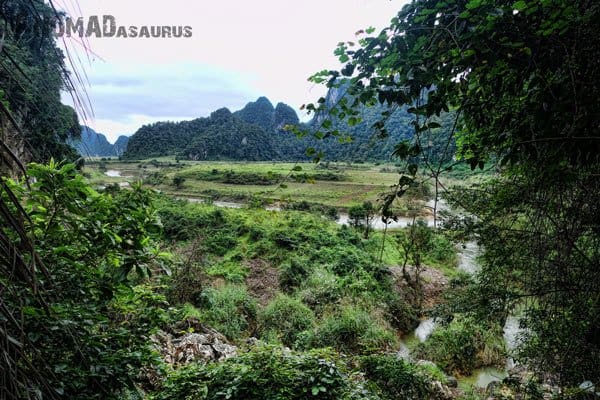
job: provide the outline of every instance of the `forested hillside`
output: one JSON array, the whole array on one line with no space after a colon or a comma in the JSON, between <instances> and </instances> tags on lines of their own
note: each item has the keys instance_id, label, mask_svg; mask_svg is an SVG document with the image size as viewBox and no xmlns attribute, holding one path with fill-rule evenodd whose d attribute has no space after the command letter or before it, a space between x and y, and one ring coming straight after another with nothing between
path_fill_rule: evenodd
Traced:
<instances>
[{"instance_id":1,"label":"forested hillside","mask_svg":"<svg viewBox=\"0 0 600 400\"><path fill-rule=\"evenodd\" d=\"M0 4L0 19L3 25L1 42L2 66L0 70L0 140L23 162L34 160L47 160L53 157L75 160L76 152L64 142L67 138L78 138L80 130L76 113L72 108L61 103L60 91L71 83L67 69L63 62L63 53L54 45L54 39L49 33L51 25L55 19L53 11L45 7L37 9L38 16L30 21L32 4L27 5L17 1L5 1ZM9 156L2 164L1 169L11 164L16 160Z\"/></svg>"},{"instance_id":2,"label":"forested hillside","mask_svg":"<svg viewBox=\"0 0 600 400\"><path fill-rule=\"evenodd\" d=\"M231 113L225 109L218 110L209 117L183 122L160 122L142 127L133 136L124 157L131 159L141 159L162 156L176 156L191 160L278 160L283 161L308 160L307 150L313 148L315 152L322 152L328 160L341 161L381 161L390 160L396 144L404 140L410 141L413 136L413 129L407 107L392 109L377 103L361 110L360 118L350 123L342 119L327 120L337 129L338 134L325 137L316 137L312 135L322 122L322 118L316 118L307 123L301 123L294 109L283 103L278 103L276 107L265 97L260 97L257 101L249 103L241 110ZM443 153L445 143L444 134L436 134L427 151ZM391 113L385 124L388 133L381 135L373 126L385 112ZM343 90L338 88L332 88L324 101L332 105ZM453 119L444 113L441 130L448 132ZM305 133L300 139L288 129L292 125ZM445 157L449 160L453 154L453 143Z\"/></svg>"},{"instance_id":3,"label":"forested hillside","mask_svg":"<svg viewBox=\"0 0 600 400\"><path fill-rule=\"evenodd\" d=\"M120 136L114 144L109 143L105 136L86 126L82 126L81 136L77 139L73 139L68 141L69 144L76 149L79 154L85 157L117 157L121 156L127 147L127 145L129 138L126 136Z\"/></svg>"}]
</instances>

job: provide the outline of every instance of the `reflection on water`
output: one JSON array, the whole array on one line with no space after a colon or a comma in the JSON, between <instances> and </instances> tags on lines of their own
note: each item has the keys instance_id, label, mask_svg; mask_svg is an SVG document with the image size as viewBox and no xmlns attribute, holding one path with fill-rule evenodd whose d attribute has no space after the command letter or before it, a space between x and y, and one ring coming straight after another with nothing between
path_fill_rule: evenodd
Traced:
<instances>
[{"instance_id":1,"label":"reflection on water","mask_svg":"<svg viewBox=\"0 0 600 400\"><path fill-rule=\"evenodd\" d=\"M115 170L107 170L105 173L106 176L111 177L121 177L121 171Z\"/></svg>"},{"instance_id":2,"label":"reflection on water","mask_svg":"<svg viewBox=\"0 0 600 400\"><path fill-rule=\"evenodd\" d=\"M459 252L459 262L458 269L465 272L469 274L474 274L478 272L480 268L477 262L477 258L480 253L480 249L475 241L469 241L463 245Z\"/></svg>"},{"instance_id":3,"label":"reflection on water","mask_svg":"<svg viewBox=\"0 0 600 400\"><path fill-rule=\"evenodd\" d=\"M419 325L415 331L415 335L419 340L420 342L424 342L431 334L437 325L433 318L427 318L429 319L422 320Z\"/></svg>"},{"instance_id":4,"label":"reflection on water","mask_svg":"<svg viewBox=\"0 0 600 400\"><path fill-rule=\"evenodd\" d=\"M501 381L508 376L508 373L505 371L489 367L491 368L485 368L478 370L474 371L472 376L475 378L474 383L476 387L481 388L485 388L492 382Z\"/></svg>"},{"instance_id":5,"label":"reflection on water","mask_svg":"<svg viewBox=\"0 0 600 400\"><path fill-rule=\"evenodd\" d=\"M404 217L400 217L395 221L390 221L387 225L387 229L398 228L404 228L409 226L413 224L413 218ZM381 217L377 216L372 223L371 227L376 230L382 230L386 228L386 224L383 222ZM340 225L350 225L350 220L348 214L342 213L336 222ZM434 227L434 223L433 219L429 218L417 218L426 222L429 227Z\"/></svg>"},{"instance_id":6,"label":"reflection on water","mask_svg":"<svg viewBox=\"0 0 600 400\"><path fill-rule=\"evenodd\" d=\"M505 324L503 328L503 335L505 342L506 348L509 353L515 350L519 345L523 335L526 329L521 328L519 320L515 315L509 315L506 320ZM507 357L507 363L506 368L511 369L515 367L516 361L511 357Z\"/></svg>"}]
</instances>

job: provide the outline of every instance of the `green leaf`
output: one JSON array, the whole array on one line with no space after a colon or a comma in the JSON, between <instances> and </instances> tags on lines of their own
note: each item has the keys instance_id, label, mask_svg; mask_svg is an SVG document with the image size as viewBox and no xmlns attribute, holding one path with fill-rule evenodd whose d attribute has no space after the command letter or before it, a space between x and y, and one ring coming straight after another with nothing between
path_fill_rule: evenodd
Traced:
<instances>
[{"instance_id":1,"label":"green leaf","mask_svg":"<svg viewBox=\"0 0 600 400\"><path fill-rule=\"evenodd\" d=\"M468 3L466 4L466 8L470 10L477 8L481 6L482 0L472 0Z\"/></svg>"},{"instance_id":2,"label":"green leaf","mask_svg":"<svg viewBox=\"0 0 600 400\"><path fill-rule=\"evenodd\" d=\"M512 8L515 10L522 11L527 8L527 4L525 1L521 0L517 1L518 2L513 3Z\"/></svg>"}]
</instances>

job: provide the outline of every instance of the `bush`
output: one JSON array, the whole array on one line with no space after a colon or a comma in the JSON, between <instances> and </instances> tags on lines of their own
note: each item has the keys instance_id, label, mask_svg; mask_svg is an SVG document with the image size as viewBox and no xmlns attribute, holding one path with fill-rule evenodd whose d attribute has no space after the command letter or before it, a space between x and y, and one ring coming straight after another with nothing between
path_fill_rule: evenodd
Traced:
<instances>
[{"instance_id":1,"label":"bush","mask_svg":"<svg viewBox=\"0 0 600 400\"><path fill-rule=\"evenodd\" d=\"M316 331L313 340L314 347L323 346L330 346L344 352L366 354L371 352L382 351L395 347L398 342L393 332L386 327L379 321L370 315L370 313L354 306L342 306L341 309L328 316L321 322L319 327Z\"/></svg>"},{"instance_id":2,"label":"bush","mask_svg":"<svg viewBox=\"0 0 600 400\"><path fill-rule=\"evenodd\" d=\"M388 292L385 297L386 311L386 317L393 327L404 333L407 333L415 329L418 324L419 319L417 306L409 303L406 299L402 297L396 292Z\"/></svg>"},{"instance_id":3,"label":"bush","mask_svg":"<svg viewBox=\"0 0 600 400\"><path fill-rule=\"evenodd\" d=\"M256 302L248 294L245 287L234 285L227 285L220 288L209 288L203 291L201 304L203 312L203 321L225 335L230 339L238 339L244 336L248 336L253 329L256 319Z\"/></svg>"},{"instance_id":4,"label":"bush","mask_svg":"<svg viewBox=\"0 0 600 400\"><path fill-rule=\"evenodd\" d=\"M306 265L307 261L295 257L290 260L290 263L283 266L282 271L280 277L280 284L281 288L288 292L290 292L301 285L301 283L305 281L309 274L308 268Z\"/></svg>"},{"instance_id":5,"label":"bush","mask_svg":"<svg viewBox=\"0 0 600 400\"><path fill-rule=\"evenodd\" d=\"M229 251L237 245L238 238L234 233L226 230L218 230L205 237L204 245L208 251L218 256L223 256Z\"/></svg>"},{"instance_id":6,"label":"bush","mask_svg":"<svg viewBox=\"0 0 600 400\"><path fill-rule=\"evenodd\" d=\"M342 289L339 281L335 274L332 273L319 268L312 273L304 283L302 290L300 292L300 296L303 302L308 305L311 309L320 314L326 306L335 304L342 298Z\"/></svg>"},{"instance_id":7,"label":"bush","mask_svg":"<svg viewBox=\"0 0 600 400\"><path fill-rule=\"evenodd\" d=\"M371 356L362 357L360 361L361 368L365 373L366 377L377 385L377 387L385 399L423 399L428 398L431 393L429 383L426 377L419 373L415 366L395 356L387 355L369 355Z\"/></svg>"},{"instance_id":8,"label":"bush","mask_svg":"<svg viewBox=\"0 0 600 400\"><path fill-rule=\"evenodd\" d=\"M362 390L343 373L330 355L314 352L303 354L290 353L276 347L269 346L253 349L252 351L219 363L204 364L191 364L170 372L160 392L153 395L152 400L168 400L191 399L198 400L235 399L284 399L288 400L321 399L345 399L366 400L372 396Z\"/></svg>"},{"instance_id":9,"label":"bush","mask_svg":"<svg viewBox=\"0 0 600 400\"><path fill-rule=\"evenodd\" d=\"M452 267L456 266L457 258L456 250L452 242L442 234L436 233L431 237L431 246L426 255L428 261L433 261L432 264Z\"/></svg>"},{"instance_id":10,"label":"bush","mask_svg":"<svg viewBox=\"0 0 600 400\"><path fill-rule=\"evenodd\" d=\"M179 175L175 175L172 180L172 185L176 187L174 188L180 189L182 188L184 183L186 180L185 178Z\"/></svg>"},{"instance_id":11,"label":"bush","mask_svg":"<svg viewBox=\"0 0 600 400\"><path fill-rule=\"evenodd\" d=\"M302 332L311 329L314 323L314 314L308 307L297 300L280 293L263 311L259 313L259 329L262 335L275 334L280 341L286 346L295 347L298 340Z\"/></svg>"},{"instance_id":12,"label":"bush","mask_svg":"<svg viewBox=\"0 0 600 400\"><path fill-rule=\"evenodd\" d=\"M447 325L436 329L426 341L417 347L416 352L418 357L433 361L448 373L455 374L470 375L475 369L487 366L502 366L505 362L505 353L501 327L497 325L491 326L479 322L472 318L459 315Z\"/></svg>"}]
</instances>

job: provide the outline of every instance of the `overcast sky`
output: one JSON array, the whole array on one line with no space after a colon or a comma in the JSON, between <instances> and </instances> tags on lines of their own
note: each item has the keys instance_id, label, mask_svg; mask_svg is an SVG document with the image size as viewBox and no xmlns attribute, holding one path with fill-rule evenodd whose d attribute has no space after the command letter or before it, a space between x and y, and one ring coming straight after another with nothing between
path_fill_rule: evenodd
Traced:
<instances>
[{"instance_id":1,"label":"overcast sky","mask_svg":"<svg viewBox=\"0 0 600 400\"><path fill-rule=\"evenodd\" d=\"M93 119L84 122L114 141L121 134L131 135L143 124L161 120L175 120L190 119L209 115L211 111L225 106L234 111L260 96L267 96L273 103L284 102L297 109L304 103L315 101L323 92L323 88L309 83L306 78L319 70L338 66L333 51L339 41L354 40L356 30L373 26L378 29L387 25L406 0L215 0L53 0L54 4L74 16L83 16L87 26L89 16L113 15L117 26L189 26L193 29L191 38L88 38L87 53L78 39L66 40L75 60L78 56L89 83L86 88L94 111Z\"/></svg>"}]
</instances>

